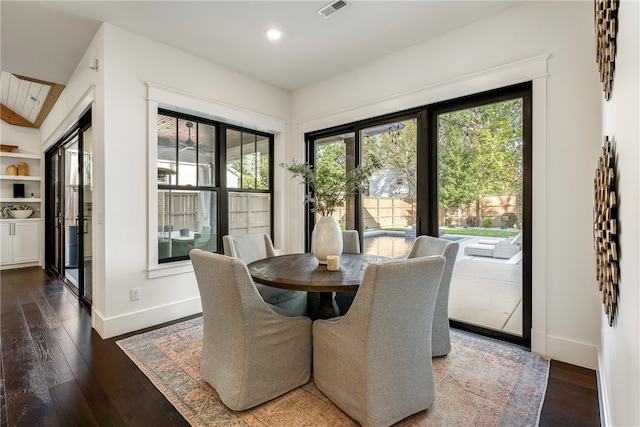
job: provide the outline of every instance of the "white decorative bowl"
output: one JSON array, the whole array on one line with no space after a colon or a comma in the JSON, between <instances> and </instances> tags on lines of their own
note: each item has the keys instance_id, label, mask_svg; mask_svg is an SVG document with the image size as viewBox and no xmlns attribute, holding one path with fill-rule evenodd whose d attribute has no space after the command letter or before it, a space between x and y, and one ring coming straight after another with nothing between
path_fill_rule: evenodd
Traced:
<instances>
[{"instance_id":1,"label":"white decorative bowl","mask_svg":"<svg viewBox=\"0 0 640 427\"><path fill-rule=\"evenodd\" d=\"M27 209L25 210L9 210L10 215L17 219L22 219L27 218L33 214L33 210L31 209Z\"/></svg>"}]
</instances>

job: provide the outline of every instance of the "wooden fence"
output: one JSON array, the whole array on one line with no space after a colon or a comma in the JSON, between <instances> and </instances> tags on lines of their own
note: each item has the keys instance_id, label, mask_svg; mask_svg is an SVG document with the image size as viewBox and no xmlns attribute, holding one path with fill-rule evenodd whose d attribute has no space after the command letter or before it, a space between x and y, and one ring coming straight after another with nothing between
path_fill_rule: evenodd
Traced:
<instances>
[{"instance_id":1,"label":"wooden fence","mask_svg":"<svg viewBox=\"0 0 640 427\"><path fill-rule=\"evenodd\" d=\"M521 217L521 206L518 195L488 195L481 199L479 206L473 205L459 209L439 210L439 223L440 227L449 226L482 226L482 219L490 218L492 227L512 227L520 223ZM407 227L415 224L415 202L412 198L363 197L364 217L365 227L375 229L391 227ZM333 215L338 221L344 223L345 213L345 208L339 208Z\"/></svg>"}]
</instances>

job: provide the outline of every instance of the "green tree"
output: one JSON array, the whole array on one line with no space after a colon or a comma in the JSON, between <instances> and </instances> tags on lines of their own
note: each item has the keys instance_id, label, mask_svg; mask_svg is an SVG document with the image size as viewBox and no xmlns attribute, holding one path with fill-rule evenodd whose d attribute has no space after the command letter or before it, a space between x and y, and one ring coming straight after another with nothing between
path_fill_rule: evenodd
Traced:
<instances>
[{"instance_id":1,"label":"green tree","mask_svg":"<svg viewBox=\"0 0 640 427\"><path fill-rule=\"evenodd\" d=\"M475 204L477 211L477 219L481 218L480 198L486 194L507 194L522 191L522 99L517 99L472 108L439 115L438 122L440 206L447 209L467 206Z\"/></svg>"},{"instance_id":2,"label":"green tree","mask_svg":"<svg viewBox=\"0 0 640 427\"><path fill-rule=\"evenodd\" d=\"M415 197L415 193L417 186L417 174L416 135L417 137L416 124L416 119L401 122L399 129L380 134L378 138L368 136L365 140L365 148L373 155L377 156L386 169L390 170L406 184L410 192L410 197Z\"/></svg>"},{"instance_id":3,"label":"green tree","mask_svg":"<svg viewBox=\"0 0 640 427\"><path fill-rule=\"evenodd\" d=\"M313 168L306 163L299 163L294 160L291 164L280 163L280 166L286 169L292 174L292 178L296 178L302 183L308 184L311 191L306 194L305 201L311 204L311 210L323 216L328 216L337 208L344 205L348 197L367 188L369 178L373 172L381 166L377 158L370 158L359 167L353 167L353 160L348 166L346 147L343 141L317 145L316 150L315 168Z\"/></svg>"},{"instance_id":4,"label":"green tree","mask_svg":"<svg viewBox=\"0 0 640 427\"><path fill-rule=\"evenodd\" d=\"M388 132L370 136L364 138L364 152L371 157L377 157L385 170L392 172L396 178L409 192L405 196L405 200L413 205L405 215L410 225L415 223L416 210L415 206L417 187L417 124L415 118L398 123L397 128L391 127Z\"/></svg>"},{"instance_id":5,"label":"green tree","mask_svg":"<svg viewBox=\"0 0 640 427\"><path fill-rule=\"evenodd\" d=\"M269 160L268 156L257 156L253 154L251 155L247 155L242 161L238 160L232 161L230 164L233 169L241 173L241 178L240 182L241 188L248 189L269 189Z\"/></svg>"}]
</instances>

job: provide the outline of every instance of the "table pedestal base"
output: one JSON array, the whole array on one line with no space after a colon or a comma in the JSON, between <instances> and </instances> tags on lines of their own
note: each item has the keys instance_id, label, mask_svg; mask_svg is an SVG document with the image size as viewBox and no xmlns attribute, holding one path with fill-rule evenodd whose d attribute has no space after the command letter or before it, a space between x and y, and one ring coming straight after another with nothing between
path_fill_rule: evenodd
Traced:
<instances>
[{"instance_id":1,"label":"table pedestal base","mask_svg":"<svg viewBox=\"0 0 640 427\"><path fill-rule=\"evenodd\" d=\"M319 292L319 305L316 314L316 319L327 319L339 316L340 314L339 308L334 298L333 292Z\"/></svg>"}]
</instances>

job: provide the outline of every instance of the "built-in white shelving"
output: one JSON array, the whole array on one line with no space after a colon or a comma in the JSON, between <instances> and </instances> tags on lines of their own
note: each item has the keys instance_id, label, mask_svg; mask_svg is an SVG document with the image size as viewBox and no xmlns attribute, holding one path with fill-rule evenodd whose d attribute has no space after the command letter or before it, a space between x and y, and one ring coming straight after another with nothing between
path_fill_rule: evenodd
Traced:
<instances>
[{"instance_id":1,"label":"built-in white shelving","mask_svg":"<svg viewBox=\"0 0 640 427\"><path fill-rule=\"evenodd\" d=\"M36 212L33 216L35 218L40 217L40 211L42 201L41 196L41 158L40 154L3 152L0 155L0 203L5 205L18 203L23 204L34 204L33 207ZM27 176L13 175L6 175L7 169L11 165L16 166L21 162L25 162L29 168L29 173ZM13 183L23 183L25 187L25 198L14 198Z\"/></svg>"},{"instance_id":2,"label":"built-in white shelving","mask_svg":"<svg viewBox=\"0 0 640 427\"><path fill-rule=\"evenodd\" d=\"M39 251L39 243L42 225L42 199L41 195L42 189L42 178L41 155L28 153L2 152L0 156L0 217L2 217L2 209L6 206L12 204L24 204L33 208L34 212L28 219L22 219L4 218L0 219L0 234L2 241L0 245L0 268L14 268L27 265L38 265L40 256ZM7 175L7 168L12 165L17 167L22 162L26 163L29 169L28 176L12 175ZM24 184L24 197L14 197L14 184Z\"/></svg>"}]
</instances>

